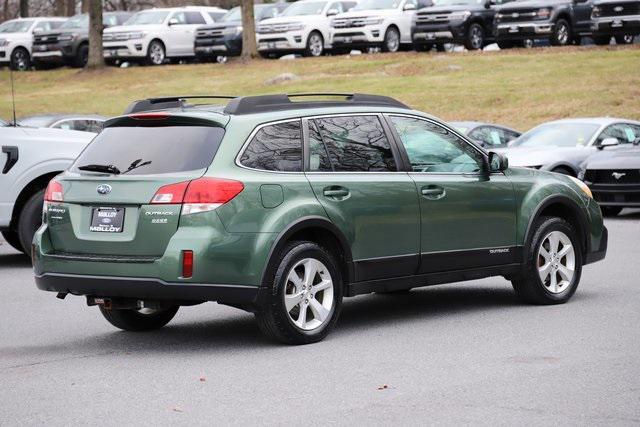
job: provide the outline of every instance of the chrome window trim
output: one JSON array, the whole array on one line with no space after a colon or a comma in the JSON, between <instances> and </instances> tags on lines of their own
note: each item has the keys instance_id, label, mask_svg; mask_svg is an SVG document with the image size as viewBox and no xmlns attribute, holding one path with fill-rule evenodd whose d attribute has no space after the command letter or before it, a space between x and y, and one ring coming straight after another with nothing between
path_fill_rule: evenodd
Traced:
<instances>
[{"instance_id":1,"label":"chrome window trim","mask_svg":"<svg viewBox=\"0 0 640 427\"><path fill-rule=\"evenodd\" d=\"M304 134L302 124L302 117L297 118L278 120L261 124L256 126L249 135L243 144L239 152L236 156L235 161L235 165L243 169L265 173L278 174L304 175L304 162L305 158L304 141ZM302 152L302 171L273 171L248 167L242 164L240 160L246 149L257 133L264 127L285 123L296 122L296 121L300 123L301 148Z\"/></svg>"}]
</instances>

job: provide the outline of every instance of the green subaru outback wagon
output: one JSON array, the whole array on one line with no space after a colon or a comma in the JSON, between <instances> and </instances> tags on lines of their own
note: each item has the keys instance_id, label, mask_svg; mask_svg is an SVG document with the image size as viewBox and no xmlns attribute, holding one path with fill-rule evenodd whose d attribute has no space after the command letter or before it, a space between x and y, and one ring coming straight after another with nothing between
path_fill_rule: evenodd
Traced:
<instances>
[{"instance_id":1,"label":"green subaru outback wagon","mask_svg":"<svg viewBox=\"0 0 640 427\"><path fill-rule=\"evenodd\" d=\"M560 174L508 167L507 159L496 153L488 153L439 120L386 97L360 94L323 96L306 94L235 97L185 97L149 99L132 103L124 116L113 118L68 170L51 181L46 191L42 225L32 247L36 284L41 290L84 296L115 326L131 332L161 328L173 318L179 307L214 301L255 313L260 328L269 336L286 343L300 344L318 341L327 335L338 319L343 297L375 292L388 293L434 284L502 275L512 282L517 297L530 304L565 303L577 289L583 265L605 258L608 237L599 208L582 182ZM222 98L225 105L188 104L190 98Z\"/></svg>"}]
</instances>

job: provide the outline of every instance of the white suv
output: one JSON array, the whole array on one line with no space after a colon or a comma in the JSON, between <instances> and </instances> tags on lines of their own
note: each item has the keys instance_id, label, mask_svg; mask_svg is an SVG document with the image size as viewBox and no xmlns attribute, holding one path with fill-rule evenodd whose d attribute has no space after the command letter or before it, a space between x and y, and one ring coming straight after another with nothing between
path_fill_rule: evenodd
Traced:
<instances>
[{"instance_id":1,"label":"white suv","mask_svg":"<svg viewBox=\"0 0 640 427\"><path fill-rule=\"evenodd\" d=\"M356 5L357 1L349 1L300 0L285 9L279 17L262 20L256 29L257 35L258 49L261 55L268 56L286 53L302 53L306 56L321 56L326 49L330 49L330 17L348 10Z\"/></svg>"},{"instance_id":2,"label":"white suv","mask_svg":"<svg viewBox=\"0 0 640 427\"><path fill-rule=\"evenodd\" d=\"M103 49L105 60L109 63L114 63L118 60L132 60L144 62L150 65L162 65L167 58L188 58L195 57L194 47L195 31L200 26L213 23L224 15L228 10L215 7L202 7L188 6L176 8L160 8L141 11L132 16L124 25L105 29L103 37Z\"/></svg>"},{"instance_id":3,"label":"white suv","mask_svg":"<svg viewBox=\"0 0 640 427\"><path fill-rule=\"evenodd\" d=\"M381 47L384 52L395 52L399 50L402 44L411 45L411 29L412 21L418 2L417 0L362 0L351 11L337 15L332 20L332 44L334 49L358 47L368 48L373 47Z\"/></svg>"},{"instance_id":4,"label":"white suv","mask_svg":"<svg viewBox=\"0 0 640 427\"><path fill-rule=\"evenodd\" d=\"M29 69L31 65L31 59L33 39L34 33L54 30L64 23L67 18L59 18L53 17L37 18L22 18L6 21L0 25L0 66L4 65L8 65L14 70L21 71L25 71Z\"/></svg>"}]
</instances>

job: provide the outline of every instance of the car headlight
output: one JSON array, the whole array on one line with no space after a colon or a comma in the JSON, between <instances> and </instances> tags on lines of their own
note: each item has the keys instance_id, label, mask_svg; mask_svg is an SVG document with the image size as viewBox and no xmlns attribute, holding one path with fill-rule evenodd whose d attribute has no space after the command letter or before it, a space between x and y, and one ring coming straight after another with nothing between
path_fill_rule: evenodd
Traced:
<instances>
[{"instance_id":1,"label":"car headlight","mask_svg":"<svg viewBox=\"0 0 640 427\"><path fill-rule=\"evenodd\" d=\"M454 12L450 14L449 15L449 20L465 20L471 15L471 11L464 11L460 12Z\"/></svg>"},{"instance_id":2,"label":"car headlight","mask_svg":"<svg viewBox=\"0 0 640 427\"><path fill-rule=\"evenodd\" d=\"M141 39L145 37L147 35L143 32L130 32L132 33L128 33L127 38L130 40Z\"/></svg>"},{"instance_id":3,"label":"car headlight","mask_svg":"<svg viewBox=\"0 0 640 427\"><path fill-rule=\"evenodd\" d=\"M567 176L590 198L594 198L590 189L584 182L577 178L571 176Z\"/></svg>"},{"instance_id":4,"label":"car headlight","mask_svg":"<svg viewBox=\"0 0 640 427\"><path fill-rule=\"evenodd\" d=\"M364 21L364 25L377 25L381 24L384 20L384 18L376 17L369 17L371 18L366 18Z\"/></svg>"},{"instance_id":5,"label":"car headlight","mask_svg":"<svg viewBox=\"0 0 640 427\"><path fill-rule=\"evenodd\" d=\"M241 26L236 26L232 27L226 27L223 31L223 35L230 35L235 36L241 34L242 32L243 27Z\"/></svg>"},{"instance_id":6,"label":"car headlight","mask_svg":"<svg viewBox=\"0 0 640 427\"><path fill-rule=\"evenodd\" d=\"M536 15L538 19L547 19L549 18L551 14L551 10L548 8L542 8L538 10Z\"/></svg>"},{"instance_id":7,"label":"car headlight","mask_svg":"<svg viewBox=\"0 0 640 427\"><path fill-rule=\"evenodd\" d=\"M3 47L8 45L9 44L9 40L4 39L0 39L0 47Z\"/></svg>"},{"instance_id":8,"label":"car headlight","mask_svg":"<svg viewBox=\"0 0 640 427\"><path fill-rule=\"evenodd\" d=\"M58 37L58 41L64 42L68 41L72 41L77 36L74 34L63 34Z\"/></svg>"},{"instance_id":9,"label":"car headlight","mask_svg":"<svg viewBox=\"0 0 640 427\"><path fill-rule=\"evenodd\" d=\"M288 31L297 31L302 30L305 28L305 24L301 23L292 23L288 25L287 30Z\"/></svg>"}]
</instances>

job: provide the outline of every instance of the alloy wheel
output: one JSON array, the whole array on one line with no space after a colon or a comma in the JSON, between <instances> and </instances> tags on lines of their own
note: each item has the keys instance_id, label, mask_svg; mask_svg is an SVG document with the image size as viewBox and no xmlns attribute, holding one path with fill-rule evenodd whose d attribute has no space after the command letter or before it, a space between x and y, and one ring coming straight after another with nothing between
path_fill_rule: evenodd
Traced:
<instances>
[{"instance_id":1,"label":"alloy wheel","mask_svg":"<svg viewBox=\"0 0 640 427\"><path fill-rule=\"evenodd\" d=\"M149 55L152 63L155 65L160 65L164 62L165 56L164 48L158 43L152 43L149 49L150 51Z\"/></svg>"},{"instance_id":2,"label":"alloy wheel","mask_svg":"<svg viewBox=\"0 0 640 427\"><path fill-rule=\"evenodd\" d=\"M555 294L563 292L571 285L575 272L575 250L568 236L560 231L552 231L543 239L538 250L537 263L538 271L540 279L543 285L548 292Z\"/></svg>"},{"instance_id":3,"label":"alloy wheel","mask_svg":"<svg viewBox=\"0 0 640 427\"><path fill-rule=\"evenodd\" d=\"M559 45L565 45L568 43L569 35L569 30L566 24L562 23L558 26L557 33L557 40Z\"/></svg>"},{"instance_id":4,"label":"alloy wheel","mask_svg":"<svg viewBox=\"0 0 640 427\"><path fill-rule=\"evenodd\" d=\"M334 302L334 293L333 280L328 268L319 260L312 258L305 258L296 263L289 271L286 281L284 296L285 307L290 320L299 328L306 331L316 330L330 320Z\"/></svg>"},{"instance_id":5,"label":"alloy wheel","mask_svg":"<svg viewBox=\"0 0 640 427\"><path fill-rule=\"evenodd\" d=\"M310 35L308 43L308 49L311 55L315 57L322 55L323 51L323 41L321 35L314 33Z\"/></svg>"},{"instance_id":6,"label":"alloy wheel","mask_svg":"<svg viewBox=\"0 0 640 427\"><path fill-rule=\"evenodd\" d=\"M478 25L472 25L470 29L470 35L469 33L470 42L471 46L475 49L481 49L483 44L483 39L482 28Z\"/></svg>"},{"instance_id":7,"label":"alloy wheel","mask_svg":"<svg viewBox=\"0 0 640 427\"><path fill-rule=\"evenodd\" d=\"M28 53L22 49L18 49L13 55L14 59L14 65L16 70L19 71L26 71L28 70L29 62Z\"/></svg>"},{"instance_id":8,"label":"alloy wheel","mask_svg":"<svg viewBox=\"0 0 640 427\"><path fill-rule=\"evenodd\" d=\"M400 41L399 35L396 30L391 29L387 31L387 35L385 39L386 50L389 52L395 52L399 49Z\"/></svg>"}]
</instances>

